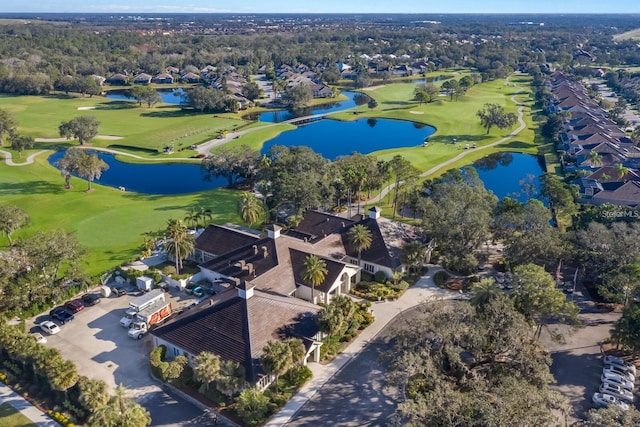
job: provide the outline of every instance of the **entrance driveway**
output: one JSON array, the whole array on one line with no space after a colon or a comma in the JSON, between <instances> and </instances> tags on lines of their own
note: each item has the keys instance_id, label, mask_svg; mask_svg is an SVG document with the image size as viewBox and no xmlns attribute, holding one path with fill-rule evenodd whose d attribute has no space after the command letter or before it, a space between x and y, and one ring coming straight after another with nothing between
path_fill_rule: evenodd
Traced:
<instances>
[{"instance_id":1,"label":"entrance driveway","mask_svg":"<svg viewBox=\"0 0 640 427\"><path fill-rule=\"evenodd\" d=\"M407 320L416 317L420 314L418 308L412 308L398 315L386 326L379 333L371 342L366 345L358 355L321 388L317 392L294 416L287 426L308 426L312 425L323 426L333 425L346 426L386 426L389 416L393 414L400 397L397 388L387 387L384 375L386 368L386 363L380 360L380 356L391 347L391 342L396 330L401 329Z\"/></svg>"}]
</instances>

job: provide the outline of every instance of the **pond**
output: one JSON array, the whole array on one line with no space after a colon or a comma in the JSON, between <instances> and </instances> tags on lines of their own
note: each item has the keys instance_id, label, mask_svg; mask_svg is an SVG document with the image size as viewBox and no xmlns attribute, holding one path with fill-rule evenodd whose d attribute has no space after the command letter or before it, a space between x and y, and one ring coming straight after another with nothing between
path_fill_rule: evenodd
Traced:
<instances>
[{"instance_id":1,"label":"pond","mask_svg":"<svg viewBox=\"0 0 640 427\"><path fill-rule=\"evenodd\" d=\"M539 176L544 173L542 168L538 162L537 157L529 154L502 152L493 154L478 160L472 165L477 171L486 188L490 190L500 199L507 197L513 198L521 202L525 202L531 198L538 198L540 190L540 185Z\"/></svg>"},{"instance_id":2,"label":"pond","mask_svg":"<svg viewBox=\"0 0 640 427\"><path fill-rule=\"evenodd\" d=\"M150 163L138 164L121 162L113 155L102 152L93 152L109 165L109 169L105 171L96 183L116 188L123 187L127 190L145 194L158 194L162 195L181 194L210 190L227 185L226 179L220 178L209 181L204 179L201 173L199 164L159 163ZM50 156L48 160L50 164L54 165L56 161L63 157L64 151L59 151Z\"/></svg>"},{"instance_id":3,"label":"pond","mask_svg":"<svg viewBox=\"0 0 640 427\"><path fill-rule=\"evenodd\" d=\"M434 128L423 124L385 119L364 119L351 122L343 122L325 119L299 127L295 130L281 134L263 145L262 153L267 153L273 145L293 146L305 145L310 147L315 151L332 160L341 155L348 155L355 151L366 154L383 149L421 145L426 137L434 133ZM129 163L119 161L112 155L101 152L95 153L109 165L109 169L103 173L98 183L117 188L122 186L131 191L147 194L179 194L209 190L227 185L227 181L223 179L204 180L201 174L199 164ZM52 165L63 156L64 152L58 152L49 157L49 161Z\"/></svg>"},{"instance_id":4,"label":"pond","mask_svg":"<svg viewBox=\"0 0 640 427\"><path fill-rule=\"evenodd\" d=\"M423 144L424 140L436 131L433 127L419 123L387 119L364 119L347 122L338 121L329 119L324 119L305 125L299 126L296 130L282 133L276 137L264 143L262 152L266 154L273 145L290 146L308 146L325 157L332 160L341 155L349 155L355 151L365 154L385 149L418 146Z\"/></svg>"},{"instance_id":5,"label":"pond","mask_svg":"<svg viewBox=\"0 0 640 427\"><path fill-rule=\"evenodd\" d=\"M336 102L330 102L312 107L309 107L293 111L287 110L280 110L248 115L244 117L249 120L257 120L263 122L269 122L278 123L295 118L317 114L327 113L345 110L356 106L368 103L370 98L363 94L355 92L343 91L341 94L346 96L349 99Z\"/></svg>"},{"instance_id":6,"label":"pond","mask_svg":"<svg viewBox=\"0 0 640 427\"><path fill-rule=\"evenodd\" d=\"M177 105L181 104L181 97L184 93L183 88L168 88L164 89L156 89L161 98L163 103ZM119 89L117 90L111 90L106 92L106 97L110 99L127 100L132 100L136 99L128 94L129 91L125 89Z\"/></svg>"}]
</instances>

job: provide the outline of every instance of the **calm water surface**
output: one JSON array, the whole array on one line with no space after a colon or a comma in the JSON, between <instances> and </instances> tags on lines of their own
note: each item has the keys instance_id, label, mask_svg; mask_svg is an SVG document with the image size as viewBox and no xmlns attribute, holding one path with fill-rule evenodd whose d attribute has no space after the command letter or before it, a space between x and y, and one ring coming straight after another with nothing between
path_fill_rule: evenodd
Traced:
<instances>
[{"instance_id":1,"label":"calm water surface","mask_svg":"<svg viewBox=\"0 0 640 427\"><path fill-rule=\"evenodd\" d=\"M521 202L525 202L530 198L537 198L540 190L540 185L539 176L544 173L535 156L527 154L506 152L504 153L496 153L488 156L477 161L472 165L477 171L486 188L490 190L499 198L510 197L516 199Z\"/></svg>"},{"instance_id":2,"label":"calm water surface","mask_svg":"<svg viewBox=\"0 0 640 427\"><path fill-rule=\"evenodd\" d=\"M178 105L181 104L181 97L184 93L183 88L168 88L164 89L158 89L157 91L161 98L163 103ZM127 95L128 90L112 90L107 92L106 97L110 99L127 100L132 100L136 99Z\"/></svg>"}]
</instances>

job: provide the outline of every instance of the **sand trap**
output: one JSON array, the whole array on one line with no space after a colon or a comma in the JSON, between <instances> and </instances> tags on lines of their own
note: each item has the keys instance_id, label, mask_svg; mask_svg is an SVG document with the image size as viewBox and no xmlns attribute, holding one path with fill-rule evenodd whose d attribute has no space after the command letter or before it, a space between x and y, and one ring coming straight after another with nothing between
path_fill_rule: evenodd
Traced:
<instances>
[{"instance_id":1,"label":"sand trap","mask_svg":"<svg viewBox=\"0 0 640 427\"><path fill-rule=\"evenodd\" d=\"M408 112L411 114L414 114L421 115L425 113L421 111L412 111L414 110Z\"/></svg>"},{"instance_id":2,"label":"sand trap","mask_svg":"<svg viewBox=\"0 0 640 427\"><path fill-rule=\"evenodd\" d=\"M97 108L94 106L89 106L87 107L78 107L77 110L92 110Z\"/></svg>"},{"instance_id":3,"label":"sand trap","mask_svg":"<svg viewBox=\"0 0 640 427\"><path fill-rule=\"evenodd\" d=\"M119 140L124 138L120 136L110 135L98 135L94 138L96 139L103 140Z\"/></svg>"}]
</instances>

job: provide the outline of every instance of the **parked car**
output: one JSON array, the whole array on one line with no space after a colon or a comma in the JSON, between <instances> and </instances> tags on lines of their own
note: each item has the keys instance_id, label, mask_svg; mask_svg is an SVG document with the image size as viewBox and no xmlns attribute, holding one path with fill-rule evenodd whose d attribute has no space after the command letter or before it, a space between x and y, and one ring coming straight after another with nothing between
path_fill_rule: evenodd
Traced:
<instances>
[{"instance_id":1,"label":"parked car","mask_svg":"<svg viewBox=\"0 0 640 427\"><path fill-rule=\"evenodd\" d=\"M603 372L601 377L601 381L613 384L613 385L617 385L627 390L632 391L634 387L634 382L630 381L626 378L622 377L619 375L609 372Z\"/></svg>"},{"instance_id":2,"label":"parked car","mask_svg":"<svg viewBox=\"0 0 640 427\"><path fill-rule=\"evenodd\" d=\"M47 341L46 337L39 333L35 333L31 335L33 336L33 337L36 342L42 344L46 343ZM54 324L55 326L55 323Z\"/></svg>"},{"instance_id":3,"label":"parked car","mask_svg":"<svg viewBox=\"0 0 640 427\"><path fill-rule=\"evenodd\" d=\"M78 299L67 302L64 306L64 308L71 313L75 314L83 310L84 310L85 307L81 300Z\"/></svg>"},{"instance_id":4,"label":"parked car","mask_svg":"<svg viewBox=\"0 0 640 427\"><path fill-rule=\"evenodd\" d=\"M73 320L74 319L74 315L70 313L63 307L57 307L50 311L49 315L52 318L59 321L61 324L65 324L65 323Z\"/></svg>"},{"instance_id":5,"label":"parked car","mask_svg":"<svg viewBox=\"0 0 640 427\"><path fill-rule=\"evenodd\" d=\"M39 324L40 329L47 333L51 335L56 334L60 332L60 329L58 325L51 321L45 321Z\"/></svg>"},{"instance_id":6,"label":"parked car","mask_svg":"<svg viewBox=\"0 0 640 427\"><path fill-rule=\"evenodd\" d=\"M617 406L626 411L629 409L629 405L610 395L602 393L594 393L592 400L595 406L599 408L613 406Z\"/></svg>"},{"instance_id":7,"label":"parked car","mask_svg":"<svg viewBox=\"0 0 640 427\"><path fill-rule=\"evenodd\" d=\"M603 372L610 372L614 374L620 375L622 377L627 379L632 382L636 381L635 380L635 375L629 372L627 372L622 369L610 365L603 368Z\"/></svg>"},{"instance_id":8,"label":"parked car","mask_svg":"<svg viewBox=\"0 0 640 427\"><path fill-rule=\"evenodd\" d=\"M186 285L185 289L184 289L187 294L192 294L194 290L194 289L198 287L197 283L193 282L191 282Z\"/></svg>"},{"instance_id":9,"label":"parked car","mask_svg":"<svg viewBox=\"0 0 640 427\"><path fill-rule=\"evenodd\" d=\"M636 366L631 363L626 362L624 359L615 356L607 355L603 360L604 365L607 366L609 365L618 367L622 369L635 375L636 373Z\"/></svg>"},{"instance_id":10,"label":"parked car","mask_svg":"<svg viewBox=\"0 0 640 427\"><path fill-rule=\"evenodd\" d=\"M98 294L84 294L81 299L85 306L92 306L101 302L101 296Z\"/></svg>"},{"instance_id":11,"label":"parked car","mask_svg":"<svg viewBox=\"0 0 640 427\"><path fill-rule=\"evenodd\" d=\"M127 294L127 292L126 290L122 288L112 287L111 290L114 296L119 297Z\"/></svg>"},{"instance_id":12,"label":"parked car","mask_svg":"<svg viewBox=\"0 0 640 427\"><path fill-rule=\"evenodd\" d=\"M633 402L634 398L633 393L630 391L626 390L619 386L611 384L607 382L603 382L599 387L599 391L602 393L611 395L621 400L629 403Z\"/></svg>"}]
</instances>

